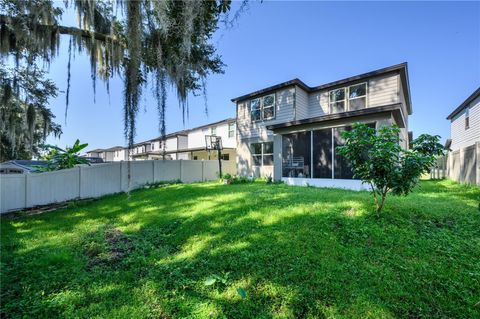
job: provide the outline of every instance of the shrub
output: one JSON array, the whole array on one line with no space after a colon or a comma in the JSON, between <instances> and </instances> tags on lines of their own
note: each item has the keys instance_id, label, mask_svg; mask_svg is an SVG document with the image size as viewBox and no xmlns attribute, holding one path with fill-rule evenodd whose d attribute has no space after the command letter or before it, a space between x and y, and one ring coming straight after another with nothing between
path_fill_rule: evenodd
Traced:
<instances>
[{"instance_id":1,"label":"shrub","mask_svg":"<svg viewBox=\"0 0 480 319\"><path fill-rule=\"evenodd\" d=\"M412 149L406 150L400 146L400 129L396 126L383 126L378 131L363 124L353 124L353 130L341 133L346 143L342 146L337 147L337 151L349 161L355 177L361 179L363 183L368 184L373 194L377 213L382 210L388 192L397 195L408 195L417 184L421 175L429 171L438 156L444 153L443 147L439 142L440 137L423 134L412 142Z\"/></svg>"}]
</instances>

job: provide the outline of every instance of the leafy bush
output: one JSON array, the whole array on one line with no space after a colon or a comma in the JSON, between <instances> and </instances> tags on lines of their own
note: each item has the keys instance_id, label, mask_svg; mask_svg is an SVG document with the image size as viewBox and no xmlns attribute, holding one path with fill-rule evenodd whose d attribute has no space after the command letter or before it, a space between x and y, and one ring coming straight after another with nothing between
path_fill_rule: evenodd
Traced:
<instances>
[{"instance_id":1,"label":"leafy bush","mask_svg":"<svg viewBox=\"0 0 480 319\"><path fill-rule=\"evenodd\" d=\"M85 164L90 165L87 159L79 156L78 153L89 145L87 143L81 144L78 138L72 147L66 147L65 150L53 145L45 145L44 148L50 152L44 157L48 162L47 166L37 168L41 171L52 171L64 169L72 168L79 164Z\"/></svg>"},{"instance_id":2,"label":"leafy bush","mask_svg":"<svg viewBox=\"0 0 480 319\"><path fill-rule=\"evenodd\" d=\"M388 192L397 195L408 195L418 183L420 176L424 173L429 171L438 156L444 153L443 147L439 142L440 137L423 134L412 142L412 148L408 150L403 149L400 144L400 129L396 126L383 126L378 131L363 124L358 123L353 125L353 130L341 133L346 143L342 146L337 147L337 151L350 162L355 178L361 179L363 183L370 185L378 214L382 209Z\"/></svg>"}]
</instances>

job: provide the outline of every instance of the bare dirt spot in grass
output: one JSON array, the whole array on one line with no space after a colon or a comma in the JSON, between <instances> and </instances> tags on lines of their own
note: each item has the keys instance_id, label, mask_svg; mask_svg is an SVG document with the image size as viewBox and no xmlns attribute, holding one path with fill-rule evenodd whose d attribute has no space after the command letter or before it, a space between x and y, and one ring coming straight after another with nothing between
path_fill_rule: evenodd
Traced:
<instances>
[{"instance_id":1,"label":"bare dirt spot in grass","mask_svg":"<svg viewBox=\"0 0 480 319\"><path fill-rule=\"evenodd\" d=\"M91 268L97 266L116 266L133 250L133 246L132 242L128 236L124 234L121 230L108 226L101 230L101 234L92 234L92 236L88 236L89 239L83 244L83 248L84 254L89 258L88 267Z\"/></svg>"}]
</instances>

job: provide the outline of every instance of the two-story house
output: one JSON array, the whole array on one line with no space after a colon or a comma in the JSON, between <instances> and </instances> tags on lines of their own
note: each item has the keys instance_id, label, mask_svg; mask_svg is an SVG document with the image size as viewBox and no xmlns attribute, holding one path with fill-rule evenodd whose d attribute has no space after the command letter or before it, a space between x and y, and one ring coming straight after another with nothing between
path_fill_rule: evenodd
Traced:
<instances>
[{"instance_id":1,"label":"two-story house","mask_svg":"<svg viewBox=\"0 0 480 319\"><path fill-rule=\"evenodd\" d=\"M218 159L218 155L217 151L206 151L206 137L211 135L221 137L223 149L221 153L221 159L228 161L235 161L236 157L236 118L230 118L220 121L193 128L188 130L184 130L168 134L163 139L159 137L135 144L128 157L127 154L127 149L123 147L115 147L107 149L97 149L87 152L87 156L92 157L100 157L106 161L139 160L154 160L158 159L173 160L207 160L209 159L214 160Z\"/></svg>"},{"instance_id":2,"label":"two-story house","mask_svg":"<svg viewBox=\"0 0 480 319\"><path fill-rule=\"evenodd\" d=\"M407 66L407 63L400 64L313 87L308 86L299 79L295 79L275 85L232 99L236 105L237 123L237 163L238 173L242 175L271 176L276 180L282 180L290 184L346 187L358 189L362 188L361 182L352 178L352 171L344 159L336 153L335 147L342 144L341 132L350 129L353 123L362 122L377 128L383 125L396 124L401 130L401 139L403 147L408 148L409 143L408 124L408 116L412 114Z\"/></svg>"},{"instance_id":3,"label":"two-story house","mask_svg":"<svg viewBox=\"0 0 480 319\"><path fill-rule=\"evenodd\" d=\"M104 162L121 161L127 160L127 154L125 148L120 146L116 146L106 149L98 149L92 150L87 152L87 157L96 158L96 157L101 158L102 158Z\"/></svg>"},{"instance_id":4,"label":"two-story house","mask_svg":"<svg viewBox=\"0 0 480 319\"><path fill-rule=\"evenodd\" d=\"M451 137L447 142L447 149L449 149L447 164L447 177L463 183L480 184L480 88L479 88L457 107L447 118L451 123Z\"/></svg>"}]
</instances>

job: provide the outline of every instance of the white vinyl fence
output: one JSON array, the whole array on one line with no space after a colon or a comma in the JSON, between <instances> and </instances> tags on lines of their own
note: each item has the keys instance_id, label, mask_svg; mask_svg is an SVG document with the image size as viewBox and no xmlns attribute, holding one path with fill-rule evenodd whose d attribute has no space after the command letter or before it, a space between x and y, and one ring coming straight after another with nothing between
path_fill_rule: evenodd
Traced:
<instances>
[{"instance_id":1,"label":"white vinyl fence","mask_svg":"<svg viewBox=\"0 0 480 319\"><path fill-rule=\"evenodd\" d=\"M0 213L75 199L92 198L99 197L103 195L128 191L128 162L116 162L114 163L96 164L89 166L80 166L70 169L51 172L24 174L8 174L0 175ZM206 161L190 160L155 160L151 161L130 161L131 178L130 183L130 189L138 188L148 183L179 180L186 183L214 180L218 178L218 161L210 160ZM222 161L222 173L236 174L235 161Z\"/></svg>"}]
</instances>

